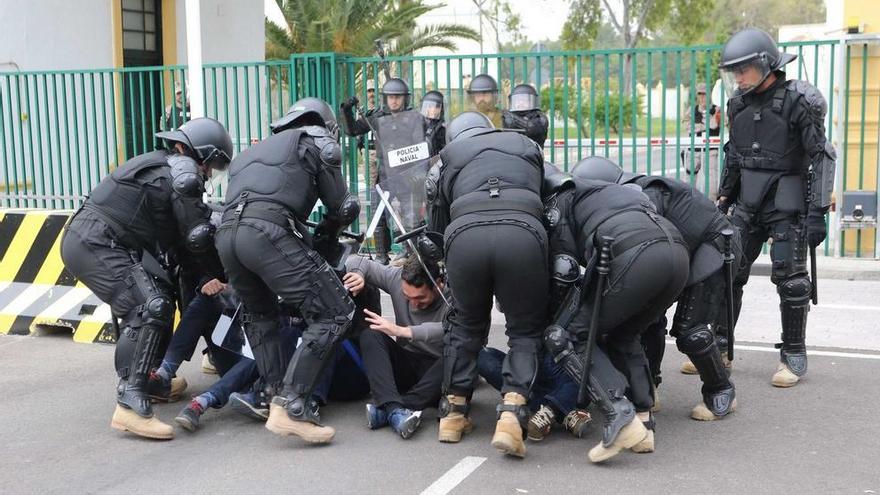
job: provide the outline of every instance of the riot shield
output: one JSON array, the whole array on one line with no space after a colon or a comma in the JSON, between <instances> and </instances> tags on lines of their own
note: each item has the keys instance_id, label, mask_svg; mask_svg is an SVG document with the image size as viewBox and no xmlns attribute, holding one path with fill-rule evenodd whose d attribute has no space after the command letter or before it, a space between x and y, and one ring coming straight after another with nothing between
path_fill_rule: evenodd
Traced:
<instances>
[{"instance_id":1,"label":"riot shield","mask_svg":"<svg viewBox=\"0 0 880 495\"><path fill-rule=\"evenodd\" d=\"M243 305L239 304L233 308L231 307L224 309L213 330L211 336L211 341L216 345L235 354L243 356L253 360L253 353L240 322L240 317L242 306Z\"/></svg>"},{"instance_id":2,"label":"riot shield","mask_svg":"<svg viewBox=\"0 0 880 495\"><path fill-rule=\"evenodd\" d=\"M417 111L409 110L393 114L387 115L377 119L377 155L382 172L379 183L384 191L389 193L389 202L401 220L402 227L408 231L417 227L423 223L426 215L426 203L424 183L429 165L430 151L425 133L426 123L424 116ZM398 227L396 236L401 234Z\"/></svg>"}]
</instances>

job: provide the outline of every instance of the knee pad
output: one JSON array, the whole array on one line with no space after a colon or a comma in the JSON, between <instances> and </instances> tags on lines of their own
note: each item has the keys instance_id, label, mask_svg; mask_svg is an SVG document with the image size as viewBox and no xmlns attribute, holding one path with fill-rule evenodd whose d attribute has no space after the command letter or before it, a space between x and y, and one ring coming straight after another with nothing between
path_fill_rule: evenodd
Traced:
<instances>
[{"instance_id":1,"label":"knee pad","mask_svg":"<svg viewBox=\"0 0 880 495\"><path fill-rule=\"evenodd\" d=\"M715 344L714 336L707 326L702 324L691 328L676 338L676 345L681 352L687 355L691 355L703 353Z\"/></svg>"},{"instance_id":2,"label":"knee pad","mask_svg":"<svg viewBox=\"0 0 880 495\"><path fill-rule=\"evenodd\" d=\"M812 285L810 280L807 276L803 275L789 278L781 281L778 285L778 292L784 301L799 302L806 300L810 297L812 290Z\"/></svg>"},{"instance_id":3,"label":"knee pad","mask_svg":"<svg viewBox=\"0 0 880 495\"><path fill-rule=\"evenodd\" d=\"M144 304L141 314L143 321L145 325L153 325L161 327L170 327L173 322L174 304L169 296L163 293L157 293L150 296Z\"/></svg>"}]
</instances>

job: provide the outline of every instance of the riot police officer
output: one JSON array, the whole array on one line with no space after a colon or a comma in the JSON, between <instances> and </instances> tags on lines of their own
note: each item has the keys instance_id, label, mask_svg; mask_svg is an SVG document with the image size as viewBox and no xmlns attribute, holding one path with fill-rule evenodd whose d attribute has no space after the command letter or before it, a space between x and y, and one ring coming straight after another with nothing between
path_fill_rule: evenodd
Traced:
<instances>
[{"instance_id":1,"label":"riot police officer","mask_svg":"<svg viewBox=\"0 0 880 495\"><path fill-rule=\"evenodd\" d=\"M731 137L724 147L727 155L717 202L724 212L733 206L732 221L741 231L745 261L735 283L736 314L740 311L743 286L747 283L751 266L768 237L773 238L770 253L772 264L771 280L776 285L781 303L782 341L779 345L781 358L771 383L777 387L792 387L807 370L805 336L807 317L814 288L807 271L807 246L815 247L826 238L825 214L829 207L833 185L836 155L825 134L826 101L818 89L804 81L786 80L784 66L795 59L795 55L780 52L772 38L761 30L750 28L734 34L722 49L720 67L722 77L731 95L727 110Z\"/></svg>"},{"instance_id":2,"label":"riot police officer","mask_svg":"<svg viewBox=\"0 0 880 495\"><path fill-rule=\"evenodd\" d=\"M352 97L341 104L343 127L346 134L350 136L360 136L372 131L374 140L378 141L377 152L378 159L371 171L371 187L383 182L388 179L388 169L382 150L381 139L379 135L380 119L387 116L410 110L410 100L411 92L408 84L401 78L391 78L384 83L380 92L382 96L382 106L378 109L369 110L363 115L356 119L353 112L354 108L360 103L357 97ZM391 233L388 227L386 215L382 215L377 224L374 241L376 246L377 261L383 264L388 264L391 247ZM379 204L378 194L371 194L371 201L374 212Z\"/></svg>"},{"instance_id":3,"label":"riot police officer","mask_svg":"<svg viewBox=\"0 0 880 495\"><path fill-rule=\"evenodd\" d=\"M431 148L431 155L433 156L439 153L446 143L446 136L444 96L441 92L433 90L426 93L422 99L421 108L421 113L425 117L427 124L425 133Z\"/></svg>"},{"instance_id":4,"label":"riot police officer","mask_svg":"<svg viewBox=\"0 0 880 495\"><path fill-rule=\"evenodd\" d=\"M429 230L445 233L447 279L454 296L454 308L447 319L444 337L444 371L439 438L440 442L456 442L471 429L468 406L477 375L476 362L489 330L493 293L505 308L506 328L510 350L505 359L502 386L503 402L498 408L498 419L492 445L506 454L523 457L526 451L522 434L528 420L526 399L537 372L542 329L545 324L548 279L546 233L541 221L541 192L543 157L536 143L517 133L495 130L485 115L477 112L465 112L453 120L448 127L448 143L440 154L440 163L432 167L426 182L426 190L430 203Z\"/></svg>"},{"instance_id":5,"label":"riot police officer","mask_svg":"<svg viewBox=\"0 0 880 495\"><path fill-rule=\"evenodd\" d=\"M110 305L113 315L121 319L121 330L115 350L115 366L120 379L117 389L117 405L111 423L112 428L155 439L173 439L173 428L155 417L151 405L150 374L163 354L170 338L174 316L175 286L164 267L156 260L173 258L185 269L202 275L204 281L214 278L226 280L214 245L214 228L210 222L211 211L202 201L205 182L213 170L226 169L233 151L231 139L223 126L214 119L200 118L186 123L176 130L157 133L170 147L134 157L105 177L94 189L67 226L62 240L61 255L67 269L105 303Z\"/></svg>"},{"instance_id":6,"label":"riot police officer","mask_svg":"<svg viewBox=\"0 0 880 495\"><path fill-rule=\"evenodd\" d=\"M568 178L546 164L545 215L550 232L550 243L554 269L554 294L560 294L567 284L569 291L584 290L585 297L567 298L543 336L546 349L574 380L581 381L584 366L580 356L588 340L589 331L594 331L597 339L586 384L590 399L601 409L605 417L602 441L589 452L591 462L603 462L627 448L639 452L654 452L653 381L639 338L650 323L657 320L673 302L688 278L688 254L681 235L671 223L656 213L647 196L635 189L606 182ZM594 272L603 238L610 239L610 272L607 277L610 285L603 288L597 328L590 329L598 278ZM578 265L587 268L583 280L579 280Z\"/></svg>"},{"instance_id":7,"label":"riot police officer","mask_svg":"<svg viewBox=\"0 0 880 495\"><path fill-rule=\"evenodd\" d=\"M509 97L509 108L502 112L503 127L509 129L520 129L524 131L526 136L535 141L542 149L547 138L549 122L546 115L539 107L539 97L535 88L529 84L520 84L514 87Z\"/></svg>"},{"instance_id":8,"label":"riot police officer","mask_svg":"<svg viewBox=\"0 0 880 495\"><path fill-rule=\"evenodd\" d=\"M490 120L495 128L502 128L502 117L501 112L498 107L498 85L496 80L491 76L487 74L479 74L471 80L467 90L470 109L483 114Z\"/></svg>"},{"instance_id":9,"label":"riot police officer","mask_svg":"<svg viewBox=\"0 0 880 495\"><path fill-rule=\"evenodd\" d=\"M332 427L321 425L317 405L312 396L317 379L351 324L355 306L337 275L327 262L337 237L357 216L360 208L357 199L349 194L341 173L341 151L338 141L338 128L332 109L323 101L316 98L304 98L294 103L286 115L271 125L273 135L238 155L230 167L226 209L216 242L231 283L243 302L244 312L242 319L260 373L269 388L267 394L273 396L266 428L283 437L292 434L312 443L328 443L336 433ZM279 297L288 305L297 308L307 324L301 344L290 358L286 353L279 327ZM319 198L328 212L316 229L313 240L303 223Z\"/></svg>"},{"instance_id":10,"label":"riot police officer","mask_svg":"<svg viewBox=\"0 0 880 495\"><path fill-rule=\"evenodd\" d=\"M670 221L678 230L687 246L691 260L687 285L679 297L671 331L679 350L688 356L703 382L703 401L692 410L691 417L700 420L719 419L734 410L735 388L729 379L726 364L715 338L726 336L726 328L720 326L715 309L724 306L725 277L722 271L726 247L722 233L728 231L731 236L730 247L735 260L741 258L738 236L734 234L730 221L720 212L710 200L693 187L681 181L660 176L648 176L625 172L616 164L605 158L593 156L580 161L572 170L572 176L579 178L639 186L655 206L658 214ZM645 334L643 339L656 387L659 383L659 371L665 345L665 316L662 325L652 325L648 331L656 327L655 335ZM709 323L715 331L710 330Z\"/></svg>"}]
</instances>

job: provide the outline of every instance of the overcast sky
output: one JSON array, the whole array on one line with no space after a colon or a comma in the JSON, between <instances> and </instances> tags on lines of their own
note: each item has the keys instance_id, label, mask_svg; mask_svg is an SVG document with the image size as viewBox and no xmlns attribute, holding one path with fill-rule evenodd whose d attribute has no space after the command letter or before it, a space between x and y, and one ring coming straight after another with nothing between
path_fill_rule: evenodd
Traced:
<instances>
[{"instance_id":1,"label":"overcast sky","mask_svg":"<svg viewBox=\"0 0 880 495\"><path fill-rule=\"evenodd\" d=\"M529 40L536 41L548 39L553 40L559 37L568 12L568 2L564 0L509 0L513 10L520 14L524 28L523 33ZM477 29L479 25L477 9L471 0L448 0L444 2L427 0L430 3L445 3L444 7L439 8L429 14L422 17L420 21L426 23L443 23L454 22L468 25ZM274 0L265 0L266 14L270 20L284 19ZM487 39L494 39L494 34L490 31L486 32Z\"/></svg>"}]
</instances>

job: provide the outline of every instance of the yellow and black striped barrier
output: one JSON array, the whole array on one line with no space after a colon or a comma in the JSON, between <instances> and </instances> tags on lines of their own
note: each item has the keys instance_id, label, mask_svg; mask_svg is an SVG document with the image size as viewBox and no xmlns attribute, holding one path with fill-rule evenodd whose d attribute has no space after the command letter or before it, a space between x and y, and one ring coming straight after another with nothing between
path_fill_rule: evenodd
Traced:
<instances>
[{"instance_id":1,"label":"yellow and black striped barrier","mask_svg":"<svg viewBox=\"0 0 880 495\"><path fill-rule=\"evenodd\" d=\"M0 211L0 333L7 334L27 335L42 327L66 328L72 330L74 340L82 343L101 342L115 342L111 321L110 307L99 300L94 294L66 270L60 257L60 247L63 228L69 219L72 212L42 211Z\"/></svg>"}]
</instances>

